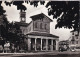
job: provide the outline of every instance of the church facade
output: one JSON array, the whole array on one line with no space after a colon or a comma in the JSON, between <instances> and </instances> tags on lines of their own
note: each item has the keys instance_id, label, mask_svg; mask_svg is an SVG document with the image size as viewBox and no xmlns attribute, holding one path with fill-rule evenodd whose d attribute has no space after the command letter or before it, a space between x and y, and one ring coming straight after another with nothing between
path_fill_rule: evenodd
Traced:
<instances>
[{"instance_id":1,"label":"church facade","mask_svg":"<svg viewBox=\"0 0 80 57\"><path fill-rule=\"evenodd\" d=\"M55 35L51 34L50 33L50 22L52 22L52 20L44 14L42 13L29 17L33 20L29 23L24 22L26 21L26 15L25 17L26 13L24 12L20 12L20 16L21 20L20 22L16 22L15 24L19 24L20 26L20 28L22 32L22 34L24 34L26 38L24 40L25 44L26 43L28 51L33 51L31 50L38 51L51 51L58 50L58 45L59 37Z\"/></svg>"}]
</instances>

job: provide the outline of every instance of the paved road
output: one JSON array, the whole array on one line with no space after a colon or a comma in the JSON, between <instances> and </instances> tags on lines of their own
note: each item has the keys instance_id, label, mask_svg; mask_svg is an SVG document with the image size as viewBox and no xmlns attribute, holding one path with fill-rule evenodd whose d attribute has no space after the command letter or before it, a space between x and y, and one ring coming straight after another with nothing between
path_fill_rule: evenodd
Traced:
<instances>
[{"instance_id":1,"label":"paved road","mask_svg":"<svg viewBox=\"0 0 80 57\"><path fill-rule=\"evenodd\" d=\"M12 55L0 56L1 57L80 57L80 54L76 54L75 56L75 54L71 55L66 55L68 54L62 55L63 54L55 55L50 55L47 54L43 55Z\"/></svg>"},{"instance_id":2,"label":"paved road","mask_svg":"<svg viewBox=\"0 0 80 57\"><path fill-rule=\"evenodd\" d=\"M0 52L0 57L80 57L80 52L40 52L36 53L13 53L15 54L12 53L9 54L7 53L2 54L4 53L1 54Z\"/></svg>"}]
</instances>

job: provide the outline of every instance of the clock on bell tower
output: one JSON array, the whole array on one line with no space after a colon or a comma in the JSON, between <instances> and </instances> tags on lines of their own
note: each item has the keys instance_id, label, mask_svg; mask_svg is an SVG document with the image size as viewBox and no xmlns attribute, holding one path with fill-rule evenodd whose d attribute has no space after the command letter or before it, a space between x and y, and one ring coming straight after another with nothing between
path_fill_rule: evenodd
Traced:
<instances>
[{"instance_id":1,"label":"clock on bell tower","mask_svg":"<svg viewBox=\"0 0 80 57\"><path fill-rule=\"evenodd\" d=\"M20 22L24 22L25 24L26 20L26 12L24 11L20 11Z\"/></svg>"}]
</instances>

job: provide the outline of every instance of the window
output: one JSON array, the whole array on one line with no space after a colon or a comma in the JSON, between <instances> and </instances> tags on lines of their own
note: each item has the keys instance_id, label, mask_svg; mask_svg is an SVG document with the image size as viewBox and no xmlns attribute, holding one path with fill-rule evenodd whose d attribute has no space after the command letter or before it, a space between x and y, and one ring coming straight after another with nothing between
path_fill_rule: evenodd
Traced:
<instances>
[{"instance_id":1,"label":"window","mask_svg":"<svg viewBox=\"0 0 80 57\"><path fill-rule=\"evenodd\" d=\"M45 30L47 28L47 24L45 24Z\"/></svg>"},{"instance_id":2,"label":"window","mask_svg":"<svg viewBox=\"0 0 80 57\"><path fill-rule=\"evenodd\" d=\"M43 19L40 20L43 21Z\"/></svg>"},{"instance_id":3,"label":"window","mask_svg":"<svg viewBox=\"0 0 80 57\"><path fill-rule=\"evenodd\" d=\"M26 32L28 32L28 29L26 29Z\"/></svg>"},{"instance_id":4,"label":"window","mask_svg":"<svg viewBox=\"0 0 80 57\"><path fill-rule=\"evenodd\" d=\"M76 36L76 39L78 39L78 36Z\"/></svg>"},{"instance_id":5,"label":"window","mask_svg":"<svg viewBox=\"0 0 80 57\"><path fill-rule=\"evenodd\" d=\"M76 44L78 44L78 41L76 41Z\"/></svg>"},{"instance_id":6,"label":"window","mask_svg":"<svg viewBox=\"0 0 80 57\"><path fill-rule=\"evenodd\" d=\"M40 29L42 29L42 22L40 25Z\"/></svg>"},{"instance_id":7,"label":"window","mask_svg":"<svg viewBox=\"0 0 80 57\"><path fill-rule=\"evenodd\" d=\"M75 39L73 35L71 41L75 41Z\"/></svg>"},{"instance_id":8,"label":"window","mask_svg":"<svg viewBox=\"0 0 80 57\"><path fill-rule=\"evenodd\" d=\"M78 32L76 30L75 35L78 35Z\"/></svg>"},{"instance_id":9,"label":"window","mask_svg":"<svg viewBox=\"0 0 80 57\"><path fill-rule=\"evenodd\" d=\"M37 28L37 22L35 22L35 28Z\"/></svg>"},{"instance_id":10,"label":"window","mask_svg":"<svg viewBox=\"0 0 80 57\"><path fill-rule=\"evenodd\" d=\"M72 44L74 44L74 41L72 41Z\"/></svg>"}]
</instances>

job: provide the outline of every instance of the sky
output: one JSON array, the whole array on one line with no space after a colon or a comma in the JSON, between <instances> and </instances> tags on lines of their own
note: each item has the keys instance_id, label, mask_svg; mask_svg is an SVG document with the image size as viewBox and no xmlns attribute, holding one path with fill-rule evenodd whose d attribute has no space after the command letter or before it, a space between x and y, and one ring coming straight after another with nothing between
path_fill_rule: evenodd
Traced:
<instances>
[{"instance_id":1,"label":"sky","mask_svg":"<svg viewBox=\"0 0 80 57\"><path fill-rule=\"evenodd\" d=\"M70 36L70 31L73 29L68 29L64 28L66 29L62 28L59 28L55 29L55 26L57 23L55 18L54 20L52 16L48 16L48 11L46 7L45 6L48 1L46 1L45 5L40 5L40 3L38 7L36 7L32 6L26 3L23 4L27 7L26 14L26 23L29 23L31 20L30 16L32 16L38 14L43 13L51 19L54 21L50 23L50 33L54 35L59 36L59 40L61 41L62 40L67 40ZM6 10L7 17L8 21L12 22L13 21L20 21L20 14L19 16L20 10L17 10L17 6L13 5L12 4L10 8L10 6L6 6L3 2L2 5L4 8L4 10Z\"/></svg>"}]
</instances>

